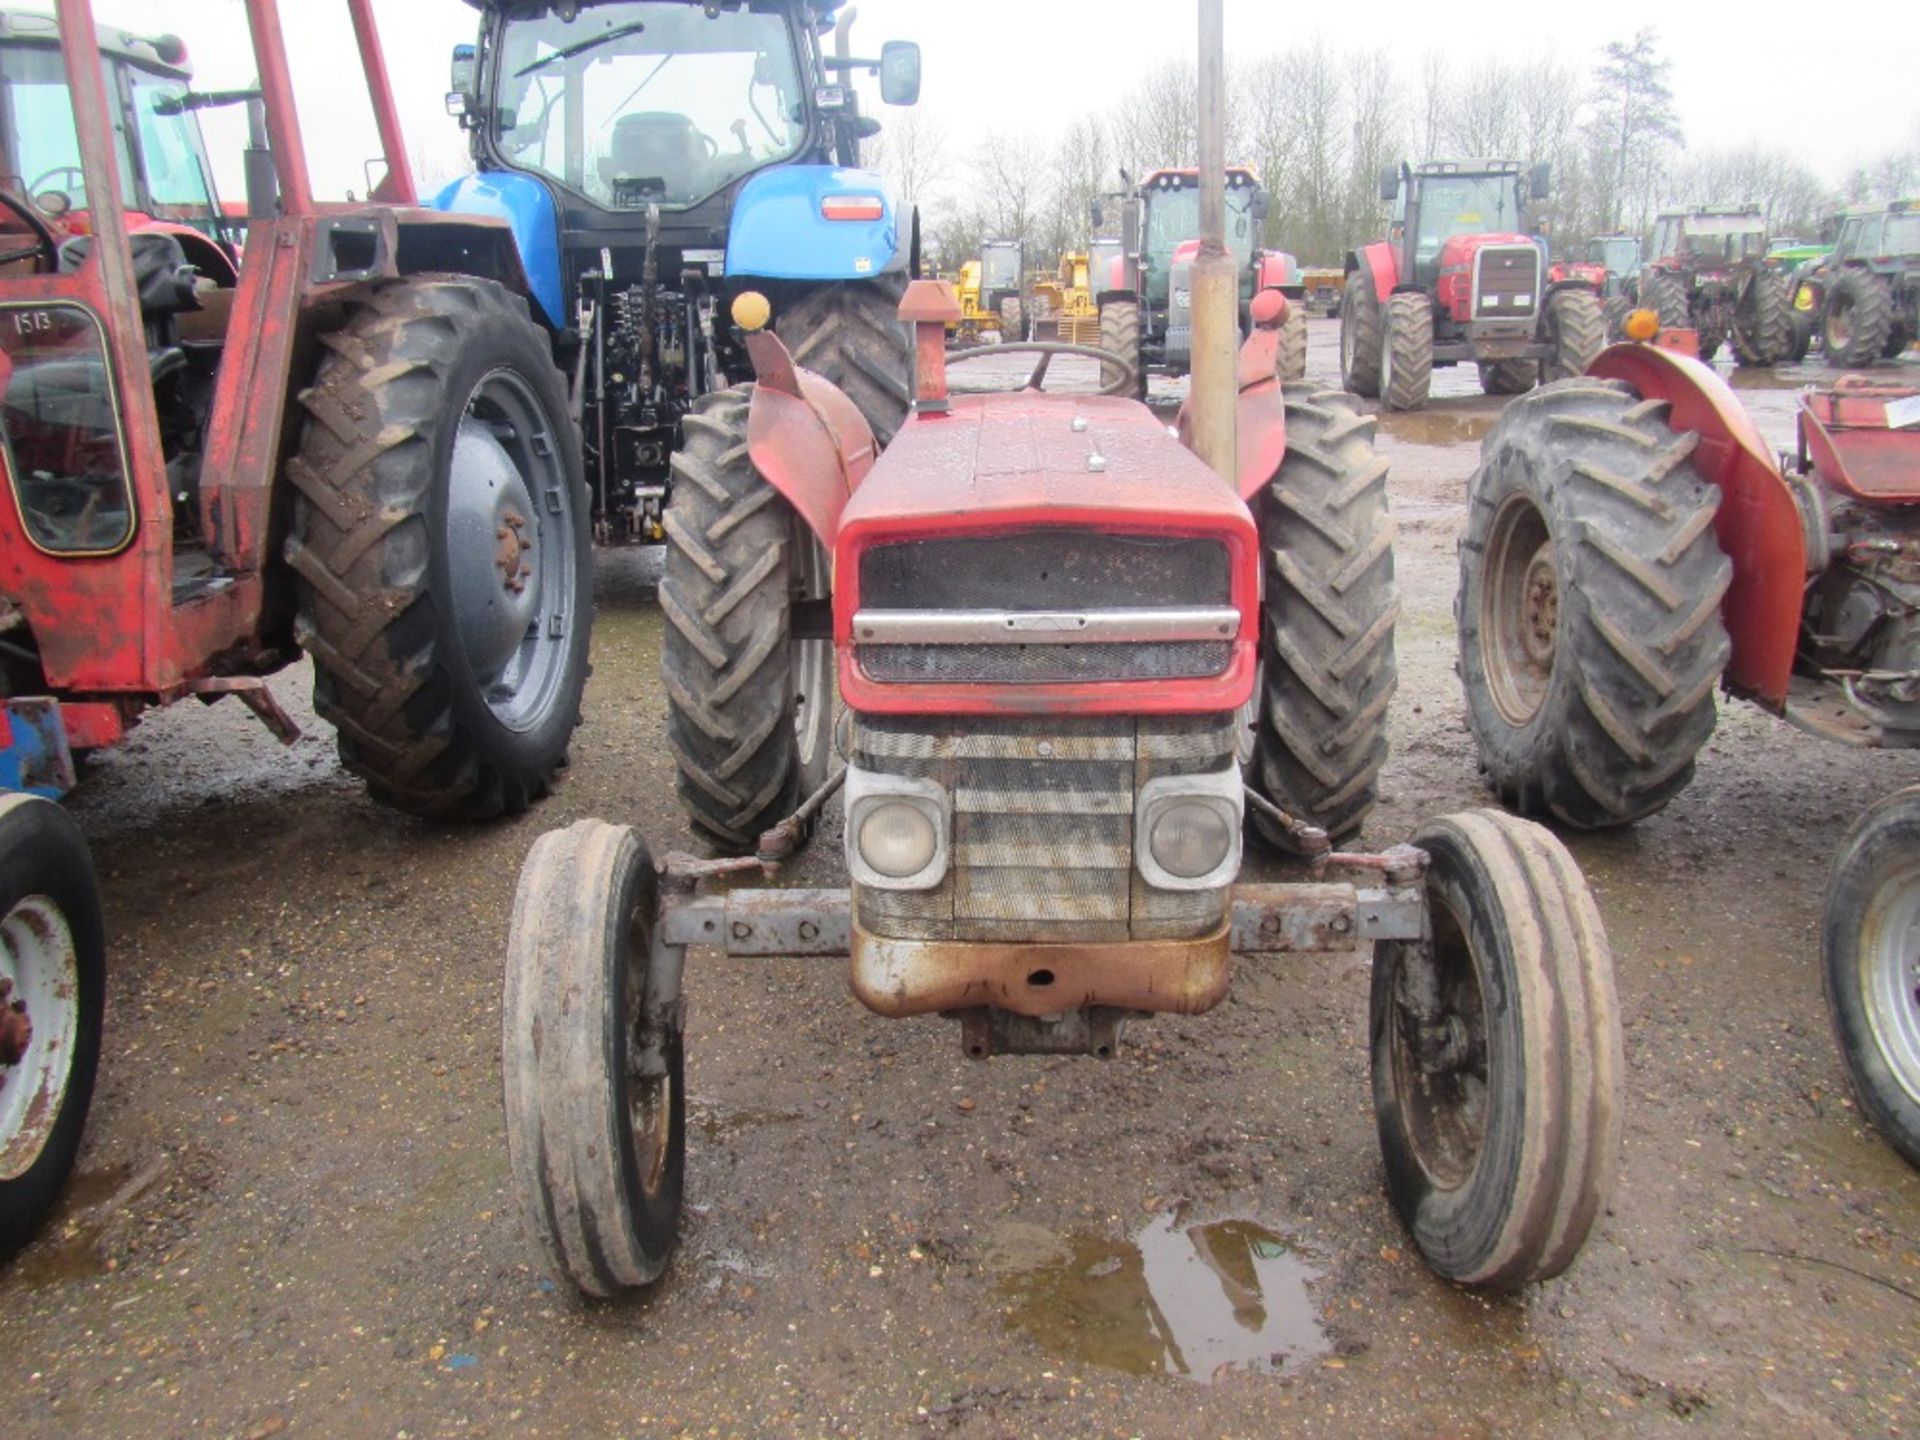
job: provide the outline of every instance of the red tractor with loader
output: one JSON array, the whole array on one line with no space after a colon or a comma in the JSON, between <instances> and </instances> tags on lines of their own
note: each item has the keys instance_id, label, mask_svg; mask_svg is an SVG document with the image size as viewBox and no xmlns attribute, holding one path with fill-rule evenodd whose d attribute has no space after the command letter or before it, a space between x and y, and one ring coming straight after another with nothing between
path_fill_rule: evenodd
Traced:
<instances>
[{"instance_id":1,"label":"red tractor with loader","mask_svg":"<svg viewBox=\"0 0 1920 1440\"><path fill-rule=\"evenodd\" d=\"M1667 806L1687 785L1716 722L1714 691L1723 687L1812 734L1857 747L1920 747L1920 397L1920 389L1848 377L1801 395L1796 451L1776 461L1728 384L1689 351L1692 336L1657 332L1653 312L1628 317L1641 341L1607 348L1586 373L1511 404L1488 437L1470 488L1456 614L1469 721L1489 783L1508 807L1582 830L1629 824ZM1823 931L1824 979L1839 1042L1865 1111L1910 1162L1920 1159L1920 792L1905 790L1866 815L1846 842L1835 868Z\"/></svg>"},{"instance_id":2,"label":"red tractor with loader","mask_svg":"<svg viewBox=\"0 0 1920 1440\"><path fill-rule=\"evenodd\" d=\"M1529 224L1528 207L1548 194L1549 174L1544 164L1525 172L1518 160L1429 160L1382 171L1380 196L1393 207L1389 236L1348 254L1340 314L1341 374L1348 390L1379 399L1386 410L1417 410L1428 402L1433 368L1473 362L1487 394L1518 394L1541 382L1579 374L1606 343L1600 293L1585 276L1548 277L1544 243Z\"/></svg>"},{"instance_id":3,"label":"red tractor with loader","mask_svg":"<svg viewBox=\"0 0 1920 1440\"><path fill-rule=\"evenodd\" d=\"M1570 855L1542 827L1488 810L1440 818L1382 853L1336 850L1373 808L1396 677L1394 580L1384 461L1352 396L1279 382L1287 300L1260 294L1235 360L1229 254L1221 244L1197 335L1202 369L1176 438L1134 395L1133 355L1109 354L1106 395L1043 394L1053 344L1025 342L1041 358L1018 393L949 394L942 333L959 308L944 281L910 285L899 313L917 331L914 411L882 455L850 399L796 363L750 296L735 305L758 378L699 408L668 517L663 676L682 799L691 823L724 853L710 860L655 850L633 825L587 819L539 838L522 869L509 935L502 1038L508 1145L523 1211L553 1275L589 1294L609 1295L657 1280L674 1247L686 1165L685 1019L698 951L850 959L852 993L878 1017L952 1016L968 1055L1116 1055L1129 1022L1209 1010L1228 994L1233 957L1373 949L1370 1026L1375 1111L1391 1200L1434 1269L1466 1284L1513 1290L1568 1266L1607 1202L1620 1142L1621 1043L1609 952L1594 901ZM828 889L752 888L737 881L774 873L829 803L843 807L847 885ZM1240 884L1244 834L1307 860L1311 881Z\"/></svg>"},{"instance_id":4,"label":"red tractor with loader","mask_svg":"<svg viewBox=\"0 0 1920 1440\"><path fill-rule=\"evenodd\" d=\"M59 0L56 23L9 17L0 103L12 179L0 185L0 446L8 493L0 508L0 788L11 792L0 806L0 1256L18 1249L51 1204L75 1157L100 1049L105 959L98 890L82 839L52 799L74 787L81 758L121 739L149 707L234 696L289 740L293 736L265 678L305 654L314 661L316 710L337 729L341 758L378 800L423 816L473 819L522 810L549 789L579 718L590 621L587 500L565 385L529 315L515 249L503 223L418 210L369 0L348 0L387 170L368 203L324 204L313 197L276 0L247 0L268 145L254 160L243 266L198 222L214 215L183 44L98 32L88 0Z\"/></svg>"}]
</instances>

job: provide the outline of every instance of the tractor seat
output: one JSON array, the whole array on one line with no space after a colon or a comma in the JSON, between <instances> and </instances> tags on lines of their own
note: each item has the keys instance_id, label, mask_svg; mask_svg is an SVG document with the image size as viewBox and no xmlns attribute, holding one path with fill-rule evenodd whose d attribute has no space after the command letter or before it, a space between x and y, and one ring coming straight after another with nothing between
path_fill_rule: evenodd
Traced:
<instances>
[{"instance_id":1,"label":"tractor seat","mask_svg":"<svg viewBox=\"0 0 1920 1440\"><path fill-rule=\"evenodd\" d=\"M696 198L698 180L705 175L708 163L707 143L689 117L671 112L639 112L621 117L614 125L609 154L599 162L602 180L617 191L642 187L657 191L660 198L672 201Z\"/></svg>"},{"instance_id":2,"label":"tractor seat","mask_svg":"<svg viewBox=\"0 0 1920 1440\"><path fill-rule=\"evenodd\" d=\"M183 247L174 235L156 231L140 231L129 236L141 311L148 318L201 309L194 287L199 271L187 261ZM91 255L93 236L78 236L65 241L59 248L60 273L72 273L80 269Z\"/></svg>"}]
</instances>

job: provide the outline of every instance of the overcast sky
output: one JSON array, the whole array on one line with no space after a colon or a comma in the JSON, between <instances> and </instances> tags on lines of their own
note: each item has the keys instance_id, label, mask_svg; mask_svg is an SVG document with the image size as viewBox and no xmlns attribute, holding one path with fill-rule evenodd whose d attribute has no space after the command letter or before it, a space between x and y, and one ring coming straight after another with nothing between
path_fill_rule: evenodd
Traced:
<instances>
[{"instance_id":1,"label":"overcast sky","mask_svg":"<svg viewBox=\"0 0 1920 1440\"><path fill-rule=\"evenodd\" d=\"M1463 69L1490 53L1520 60L1547 49L1583 66L1603 42L1652 25L1673 63L1673 88L1692 149L1730 148L1755 142L1786 147L1833 182L1855 164L1920 139L1920 94L1915 67L1920 51L1920 2L1892 0L1861 25L1839 23L1840 9L1610 0L1590 5L1474 0L1467 4L1392 0L1350 12L1337 5L1226 0L1229 55L1246 58L1278 49L1320 26L1337 48L1358 43L1365 15L1377 18L1376 42L1391 46L1410 84L1422 50L1437 47ZM1155 63L1193 50L1194 8L1177 0L861 0L856 45L868 54L885 38L918 39L925 52L924 109L942 120L958 162L968 126L1046 132L1087 107L1103 107ZM282 0L316 186L326 195L363 188L362 161L378 149L358 79L344 0ZM451 46L474 36L475 12L461 0L375 0L411 151L443 169L459 168L465 147L443 104ZM148 33L170 29L187 38L203 88L240 86L253 78L241 0L94 0L99 19ZM236 150L239 140L210 120L208 140L218 153ZM236 172L221 155L223 182ZM29 0L30 8L51 9L51 0Z\"/></svg>"}]
</instances>

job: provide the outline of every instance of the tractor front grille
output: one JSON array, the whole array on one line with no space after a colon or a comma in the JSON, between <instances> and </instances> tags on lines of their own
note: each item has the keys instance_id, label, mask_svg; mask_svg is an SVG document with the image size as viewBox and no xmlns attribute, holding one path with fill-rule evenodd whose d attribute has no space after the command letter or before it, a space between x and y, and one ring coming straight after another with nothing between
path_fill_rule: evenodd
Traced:
<instances>
[{"instance_id":1,"label":"tractor front grille","mask_svg":"<svg viewBox=\"0 0 1920 1440\"><path fill-rule=\"evenodd\" d=\"M1534 319L1538 303L1540 254L1536 245L1483 247L1476 253L1474 277L1474 319Z\"/></svg>"},{"instance_id":2,"label":"tractor front grille","mask_svg":"<svg viewBox=\"0 0 1920 1440\"><path fill-rule=\"evenodd\" d=\"M924 539L876 546L860 555L859 610L853 626L854 655L863 672L875 682L906 684L1030 684L1209 678L1228 670L1238 623L1232 617L1230 552L1219 539L1111 533L1061 527L1002 535ZM944 616L973 618L942 633L937 622ZM897 622L909 616L921 623L903 629Z\"/></svg>"},{"instance_id":3,"label":"tractor front grille","mask_svg":"<svg viewBox=\"0 0 1920 1440\"><path fill-rule=\"evenodd\" d=\"M858 921L869 933L889 938L1017 943L1199 938L1217 929L1226 915L1227 891L1169 892L1149 887L1134 867L1134 808L1139 787L1155 777L1220 771L1234 765L1232 714L1203 716L1002 719L977 717L861 717L855 728L853 764L868 771L934 781L952 798L951 866L938 888L914 893L855 888Z\"/></svg>"}]
</instances>

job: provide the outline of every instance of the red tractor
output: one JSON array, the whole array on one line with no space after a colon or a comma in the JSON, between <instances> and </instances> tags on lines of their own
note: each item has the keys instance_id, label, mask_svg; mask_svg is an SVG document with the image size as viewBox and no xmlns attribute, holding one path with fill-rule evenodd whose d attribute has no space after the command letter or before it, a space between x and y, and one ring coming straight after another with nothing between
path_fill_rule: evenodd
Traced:
<instances>
[{"instance_id":1,"label":"red tractor","mask_svg":"<svg viewBox=\"0 0 1920 1440\"><path fill-rule=\"evenodd\" d=\"M182 43L99 36L87 0L60 0L56 26L9 16L0 102L10 182L0 184L0 445L9 494L0 508L0 787L14 792L0 808L0 1255L16 1250L51 1203L75 1156L99 1050L105 963L97 886L80 837L52 800L76 784L76 758L118 741L150 706L234 696L291 739L264 678L307 652L315 663L315 708L337 728L342 759L381 801L421 814L461 819L521 810L549 788L578 720L590 623L587 503L565 385L528 313L516 255L503 223L418 211L369 0L349 0L387 169L369 204L318 204L312 194L275 0L247 0L269 143L239 269L203 224L214 216Z\"/></svg>"},{"instance_id":2,"label":"red tractor","mask_svg":"<svg viewBox=\"0 0 1920 1440\"><path fill-rule=\"evenodd\" d=\"M1920 518L1920 390L1847 379L1802 395L1796 452L1778 465L1730 388L1706 364L1660 345L1622 344L1607 349L1585 375L1515 401L1489 435L1472 485L1456 612L1469 720L1490 785L1511 808L1582 829L1624 825L1656 812L1684 790L1716 721L1714 691L1722 686L1814 734L1858 747L1920 746ZM1920 1161L1920 795L1907 790L1868 814L1848 840L1837 863L1824 930L1825 980L1838 1038L1866 1111L1909 1161ZM1651 338L1654 316L1642 310L1628 321Z\"/></svg>"},{"instance_id":3,"label":"red tractor","mask_svg":"<svg viewBox=\"0 0 1920 1440\"><path fill-rule=\"evenodd\" d=\"M1387 465L1352 397L1277 380L1287 301L1262 294L1238 359L1238 395L1195 396L1183 433L1237 416L1237 459L1218 474L1133 398L1132 356L1107 355L1117 374L1107 396L1044 395L1045 357L1020 393L948 395L942 331L959 309L944 281L910 286L900 316L918 328L915 410L879 459L856 407L763 329L748 336L758 384L714 396L698 413L669 517L664 676L683 799L695 826L741 858L656 857L635 827L589 819L540 838L524 863L510 931L502 1038L509 1148L522 1207L555 1276L600 1296L655 1281L674 1246L685 1169L684 986L688 946L746 956L850 956L853 994L878 1016L952 1015L968 1054L1114 1054L1129 1020L1207 1011L1227 994L1233 953L1338 951L1372 945L1372 1090L1391 1200L1434 1269L1464 1283L1511 1290L1568 1266L1607 1201L1620 1137L1620 1039L1608 950L1593 899L1569 854L1542 828L1488 810L1436 819L1384 854L1333 852L1373 806L1396 670ZM699 888L699 877L772 871L840 794L850 885L838 889ZM1314 862L1316 883L1239 884L1244 829ZM743 302L735 318L751 330L766 309Z\"/></svg>"},{"instance_id":4,"label":"red tractor","mask_svg":"<svg viewBox=\"0 0 1920 1440\"><path fill-rule=\"evenodd\" d=\"M1528 229L1527 207L1548 194L1548 172L1544 164L1524 173L1516 160L1435 161L1387 169L1381 176L1381 198L1394 206L1389 237L1348 254L1341 310L1341 361L1344 384L1358 394L1377 397L1388 410L1411 410L1425 406L1434 367L1474 362L1487 394L1518 394L1541 382L1579 374L1606 343L1600 291L1585 277L1547 278L1544 242Z\"/></svg>"},{"instance_id":5,"label":"red tractor","mask_svg":"<svg viewBox=\"0 0 1920 1440\"><path fill-rule=\"evenodd\" d=\"M1764 216L1756 206L1704 207L1664 212L1656 218L1647 258L1638 285L1638 302L1657 314L1663 331L1694 330L1700 359L1709 363L1724 342L1731 346L1738 366L1770 366L1791 358L1794 347L1791 286L1785 276L1766 263L1769 244Z\"/></svg>"}]
</instances>

